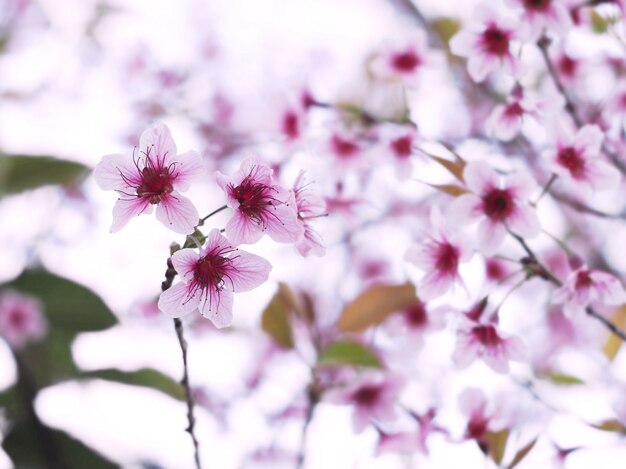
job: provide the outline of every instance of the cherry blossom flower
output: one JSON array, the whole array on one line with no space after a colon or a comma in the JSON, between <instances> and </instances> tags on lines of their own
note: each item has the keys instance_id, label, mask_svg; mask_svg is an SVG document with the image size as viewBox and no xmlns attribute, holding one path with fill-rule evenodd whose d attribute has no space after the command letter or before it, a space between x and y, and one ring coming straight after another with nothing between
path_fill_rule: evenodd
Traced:
<instances>
[{"instance_id":1,"label":"cherry blossom flower","mask_svg":"<svg viewBox=\"0 0 626 469\"><path fill-rule=\"evenodd\" d=\"M438 208L431 210L431 223L434 233L416 246L409 248L405 257L406 260L416 265L426 273L418 286L418 291L421 298L425 300L433 299L445 293L457 282L463 284L459 272L459 266L470 259L472 252L468 239L459 232L452 234Z\"/></svg>"},{"instance_id":2,"label":"cherry blossom flower","mask_svg":"<svg viewBox=\"0 0 626 469\"><path fill-rule=\"evenodd\" d=\"M436 414L434 409L429 409L425 414L421 415L411 412L411 416L418 422L418 428L413 430L394 433L388 433L378 428L379 438L376 448L376 455L392 452L393 453L401 453L412 454L418 451L428 456L429 452L427 445L427 440L430 434L437 432L448 435L447 430L434 423Z\"/></svg>"},{"instance_id":3,"label":"cherry blossom flower","mask_svg":"<svg viewBox=\"0 0 626 469\"><path fill-rule=\"evenodd\" d=\"M452 202L448 218L461 225L480 220L478 231L478 247L484 254L491 255L496 251L503 241L508 229L520 236L530 238L540 234L540 225L535 211L525 203L534 187L533 179L527 172L519 172L505 179L501 177L486 163L482 161L474 161L467 164L463 175L467 188L474 193L461 195Z\"/></svg>"},{"instance_id":4,"label":"cherry blossom flower","mask_svg":"<svg viewBox=\"0 0 626 469\"><path fill-rule=\"evenodd\" d=\"M432 52L428 51L426 34L420 29L415 29L409 37L394 44L390 44L385 47L372 62L372 70L374 74L381 78L391 80L397 80L408 86L415 84L416 78L423 67L433 63L434 62Z\"/></svg>"},{"instance_id":5,"label":"cherry blossom flower","mask_svg":"<svg viewBox=\"0 0 626 469\"><path fill-rule=\"evenodd\" d=\"M43 313L42 305L36 298L12 291L5 291L0 294L0 336L4 338L11 347L15 349L20 349L28 342L40 340L47 334L47 322Z\"/></svg>"},{"instance_id":6,"label":"cherry blossom flower","mask_svg":"<svg viewBox=\"0 0 626 469\"><path fill-rule=\"evenodd\" d=\"M353 418L353 423L356 433L364 430L372 419L378 421L389 421L395 419L396 415L394 405L401 390L404 385L404 380L398 376L394 375L375 372L371 372L360 377L354 382L344 388L330 390L325 395L325 400L335 404L353 405L354 409Z\"/></svg>"},{"instance_id":7,"label":"cherry blossom flower","mask_svg":"<svg viewBox=\"0 0 626 469\"><path fill-rule=\"evenodd\" d=\"M516 23L514 19L499 15L491 8L484 4L475 9L477 22L468 28L464 28L451 39L450 46L452 53L460 56L467 57L467 65L470 76L476 82L481 82L492 72L502 66L509 75L518 76L521 71L521 67L512 49L512 42L517 39Z\"/></svg>"},{"instance_id":8,"label":"cherry blossom flower","mask_svg":"<svg viewBox=\"0 0 626 469\"><path fill-rule=\"evenodd\" d=\"M274 241L286 243L297 242L303 234L304 229L302 223L298 220L296 204L292 194L272 181L272 170L255 157L251 157L242 162L241 167L230 179L217 171L217 182L227 195L227 205L236 211L227 223L225 229L225 234L234 245L256 243L266 232Z\"/></svg>"},{"instance_id":9,"label":"cherry blossom flower","mask_svg":"<svg viewBox=\"0 0 626 469\"><path fill-rule=\"evenodd\" d=\"M570 15L566 6L562 0L507 0L507 3L513 7L518 6L523 9L520 20L522 26L521 30L522 34L530 40L535 41L542 35L544 29L554 30L558 35L564 35L573 25Z\"/></svg>"},{"instance_id":10,"label":"cherry blossom flower","mask_svg":"<svg viewBox=\"0 0 626 469\"><path fill-rule=\"evenodd\" d=\"M163 124L156 124L143 132L140 138L139 154L131 157L117 154L104 156L93 172L97 184L104 190L114 190L121 195L113 208L113 222L110 232L116 232L126 225L132 217L145 213L151 213L153 206L157 205L156 216L165 226L178 233L191 234L200 220L197 211L189 199L181 195L178 191L187 191L193 179L205 173L203 163L197 152L191 151L178 155L175 143L167 126Z\"/></svg>"},{"instance_id":11,"label":"cherry blossom flower","mask_svg":"<svg viewBox=\"0 0 626 469\"><path fill-rule=\"evenodd\" d=\"M496 106L485 123L485 128L488 134L492 135L504 141L508 141L514 138L520 131L525 116L536 116L538 112L538 107L536 101L524 96L522 89L518 87L512 94L512 99L507 102L507 104Z\"/></svg>"},{"instance_id":12,"label":"cherry blossom flower","mask_svg":"<svg viewBox=\"0 0 626 469\"><path fill-rule=\"evenodd\" d=\"M308 190L307 186L304 182L304 171L301 171L296 179L292 190L294 195L297 211L297 216L304 229L302 236L295 246L304 257L311 253L317 256L323 256L325 253L325 248L317 232L313 230L309 221L326 215L326 204L323 198L313 191Z\"/></svg>"},{"instance_id":13,"label":"cherry blossom flower","mask_svg":"<svg viewBox=\"0 0 626 469\"><path fill-rule=\"evenodd\" d=\"M428 333L440 330L445 326L445 317L446 307L435 308L431 312L425 303L418 299L416 302L399 311L388 318L386 322L387 328L392 335L401 334L406 334L410 342L413 347L419 347L423 341L423 337Z\"/></svg>"},{"instance_id":14,"label":"cherry blossom flower","mask_svg":"<svg viewBox=\"0 0 626 469\"><path fill-rule=\"evenodd\" d=\"M457 332L457 339L456 346L452 359L459 368L465 368L478 358L482 359L488 366L498 373L507 373L509 369L509 361L522 361L525 357L525 349L521 340L515 336L510 337L499 331L495 323L483 320L471 320L465 316Z\"/></svg>"},{"instance_id":15,"label":"cherry blossom flower","mask_svg":"<svg viewBox=\"0 0 626 469\"><path fill-rule=\"evenodd\" d=\"M183 280L161 294L158 304L160 310L172 317L181 317L197 309L218 328L226 327L231 324L232 318L233 293L249 291L259 286L267 280L271 266L266 260L256 255L235 248L218 230L214 228L207 237L206 243L199 253L192 249L183 249L175 252L171 259L172 265Z\"/></svg>"},{"instance_id":16,"label":"cherry blossom flower","mask_svg":"<svg viewBox=\"0 0 626 469\"><path fill-rule=\"evenodd\" d=\"M603 137L603 133L599 127L594 125L586 125L574 134L561 130L556 142L556 148L545 152L544 157L548 160L551 171L566 178L579 188L584 190L595 189L613 189L618 186L621 178L619 171L608 163L600 160L600 153Z\"/></svg>"},{"instance_id":17,"label":"cherry blossom flower","mask_svg":"<svg viewBox=\"0 0 626 469\"><path fill-rule=\"evenodd\" d=\"M466 388L459 397L459 401L461 412L468 418L464 438L474 440L480 443L484 441L487 431L495 431L499 417L492 409L483 391L477 388Z\"/></svg>"},{"instance_id":18,"label":"cherry blossom flower","mask_svg":"<svg viewBox=\"0 0 626 469\"><path fill-rule=\"evenodd\" d=\"M585 310L585 308L596 302L606 305L617 305L626 303L626 292L618 278L610 274L583 266L570 274L561 288L557 289L553 294L552 299L553 303L564 304L564 309L565 313L570 315L579 314Z\"/></svg>"}]
</instances>

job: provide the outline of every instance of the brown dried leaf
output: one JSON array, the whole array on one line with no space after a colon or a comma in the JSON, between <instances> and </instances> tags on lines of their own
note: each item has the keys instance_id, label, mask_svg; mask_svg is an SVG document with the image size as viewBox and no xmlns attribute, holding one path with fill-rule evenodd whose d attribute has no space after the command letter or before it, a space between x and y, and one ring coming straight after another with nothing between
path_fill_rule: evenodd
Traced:
<instances>
[{"instance_id":1,"label":"brown dried leaf","mask_svg":"<svg viewBox=\"0 0 626 469\"><path fill-rule=\"evenodd\" d=\"M409 283L401 285L376 285L369 288L362 293L345 307L339 319L338 324L339 330L343 332L360 332L383 321L387 316L396 311L408 306L417 301L415 287Z\"/></svg>"}]
</instances>

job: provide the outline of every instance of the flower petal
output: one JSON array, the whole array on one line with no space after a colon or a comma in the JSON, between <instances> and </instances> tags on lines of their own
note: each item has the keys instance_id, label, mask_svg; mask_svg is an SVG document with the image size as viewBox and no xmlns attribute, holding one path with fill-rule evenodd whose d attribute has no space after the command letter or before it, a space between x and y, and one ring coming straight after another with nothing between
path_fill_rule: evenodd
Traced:
<instances>
[{"instance_id":1,"label":"flower petal","mask_svg":"<svg viewBox=\"0 0 626 469\"><path fill-rule=\"evenodd\" d=\"M183 234L193 234L195 226L199 223L199 216L197 210L190 200L174 191L168 196L163 198L157 207L156 214L157 219L167 227L175 232Z\"/></svg>"},{"instance_id":2,"label":"flower petal","mask_svg":"<svg viewBox=\"0 0 626 469\"><path fill-rule=\"evenodd\" d=\"M110 230L112 233L118 231L126 225L130 220L130 219L143 213L152 213L152 207L147 199L136 197L138 198L124 199L118 199L113 208L113 222Z\"/></svg>"},{"instance_id":3,"label":"flower petal","mask_svg":"<svg viewBox=\"0 0 626 469\"><path fill-rule=\"evenodd\" d=\"M171 259L174 267L179 276L186 282L189 283L193 278L193 270L199 259L198 253L193 249L182 249L176 252L175 252Z\"/></svg>"},{"instance_id":4,"label":"flower petal","mask_svg":"<svg viewBox=\"0 0 626 469\"><path fill-rule=\"evenodd\" d=\"M140 151L149 153L150 158L155 162L159 162L164 166L168 166L170 162L174 161L177 154L177 149L169 128L164 124L158 123L145 130L141 135L140 140Z\"/></svg>"},{"instance_id":5,"label":"flower petal","mask_svg":"<svg viewBox=\"0 0 626 469\"><path fill-rule=\"evenodd\" d=\"M531 238L537 236L541 230L541 226L535 210L529 206L517 206L509 218L508 221L511 231L525 238Z\"/></svg>"},{"instance_id":6,"label":"flower petal","mask_svg":"<svg viewBox=\"0 0 626 469\"><path fill-rule=\"evenodd\" d=\"M227 290L222 290L216 291L209 295L208 300L200 303L199 308L202 315L208 319L218 328L223 328L231 325L232 321L233 293Z\"/></svg>"},{"instance_id":7,"label":"flower petal","mask_svg":"<svg viewBox=\"0 0 626 469\"><path fill-rule=\"evenodd\" d=\"M469 224L478 220L483 214L481 198L473 194L465 194L458 197L449 205L447 217L450 222L451 226L461 226Z\"/></svg>"},{"instance_id":8,"label":"flower petal","mask_svg":"<svg viewBox=\"0 0 626 469\"><path fill-rule=\"evenodd\" d=\"M203 176L206 174L206 169L203 160L197 152L193 151L189 151L177 156L176 155L174 184L174 188L179 191L184 191L188 190L193 180Z\"/></svg>"},{"instance_id":9,"label":"flower petal","mask_svg":"<svg viewBox=\"0 0 626 469\"><path fill-rule=\"evenodd\" d=\"M231 243L236 246L240 244L252 244L258 241L263 235L262 228L254 221L248 217L239 210L236 210L232 217L227 223L225 229L226 236Z\"/></svg>"},{"instance_id":10,"label":"flower petal","mask_svg":"<svg viewBox=\"0 0 626 469\"><path fill-rule=\"evenodd\" d=\"M184 316L195 310L198 306L200 300L198 290L190 292L187 285L181 282L171 287L160 295L158 302L158 309L171 317L176 318Z\"/></svg>"},{"instance_id":11,"label":"flower petal","mask_svg":"<svg viewBox=\"0 0 626 469\"><path fill-rule=\"evenodd\" d=\"M94 168L94 177L99 187L104 190L116 190L126 192L130 194L135 194L135 189L141 182L140 174L131 157L117 154L104 156L98 165Z\"/></svg>"},{"instance_id":12,"label":"flower petal","mask_svg":"<svg viewBox=\"0 0 626 469\"><path fill-rule=\"evenodd\" d=\"M262 257L243 251L239 251L231 257L232 262L224 280L227 284L225 287L235 292L242 292L251 290L257 287L266 281L272 268L271 264Z\"/></svg>"},{"instance_id":13,"label":"flower petal","mask_svg":"<svg viewBox=\"0 0 626 469\"><path fill-rule=\"evenodd\" d=\"M479 224L477 236L479 250L486 255L492 255L500 246L506 234L506 229L504 224L485 219Z\"/></svg>"}]
</instances>

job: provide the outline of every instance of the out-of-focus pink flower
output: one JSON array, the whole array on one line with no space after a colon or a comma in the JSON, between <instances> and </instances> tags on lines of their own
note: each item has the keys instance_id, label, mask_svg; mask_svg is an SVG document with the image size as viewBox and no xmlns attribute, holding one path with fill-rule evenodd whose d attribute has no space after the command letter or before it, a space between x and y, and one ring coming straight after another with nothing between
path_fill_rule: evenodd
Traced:
<instances>
[{"instance_id":1,"label":"out-of-focus pink flower","mask_svg":"<svg viewBox=\"0 0 626 469\"><path fill-rule=\"evenodd\" d=\"M618 170L600 159L600 151L604 135L600 128L594 125L586 125L574 134L563 129L557 137L555 148L544 153L544 157L548 160L551 170L570 181L578 188L586 190L591 189L612 189L618 186L621 178Z\"/></svg>"},{"instance_id":2,"label":"out-of-focus pink flower","mask_svg":"<svg viewBox=\"0 0 626 469\"><path fill-rule=\"evenodd\" d=\"M429 332L440 330L445 326L445 308L437 308L430 312L425 303L418 299L416 302L410 305L388 318L386 322L387 328L392 334L399 333L403 333L407 334L411 344L414 348L422 344L423 336Z\"/></svg>"},{"instance_id":3,"label":"out-of-focus pink flower","mask_svg":"<svg viewBox=\"0 0 626 469\"><path fill-rule=\"evenodd\" d=\"M304 229L297 216L296 204L292 194L272 181L272 170L255 157L251 157L242 162L240 169L230 179L217 171L217 182L227 195L227 204L234 210L234 214L225 227L225 234L234 245L255 243L266 233L274 240L278 242L290 243L297 242L303 234Z\"/></svg>"},{"instance_id":4,"label":"out-of-focus pink flower","mask_svg":"<svg viewBox=\"0 0 626 469\"><path fill-rule=\"evenodd\" d=\"M583 74L582 71L583 67L580 59L572 57L564 52L560 52L553 60L554 65L562 82L566 86L575 86L580 78Z\"/></svg>"},{"instance_id":5,"label":"out-of-focus pink flower","mask_svg":"<svg viewBox=\"0 0 626 469\"><path fill-rule=\"evenodd\" d=\"M539 39L545 29L553 30L560 35L564 35L573 25L567 7L562 0L507 0L507 3L513 7L518 6L522 8L522 12L520 20L522 35L533 41Z\"/></svg>"},{"instance_id":6,"label":"out-of-focus pink flower","mask_svg":"<svg viewBox=\"0 0 626 469\"><path fill-rule=\"evenodd\" d=\"M171 259L172 265L183 280L161 294L158 304L160 310L172 317L182 317L198 308L203 316L211 320L216 327L221 328L232 324L233 293L252 290L267 280L271 266L266 260L256 255L235 248L218 230L214 229L208 235L205 246L198 253L193 249L183 249L175 252Z\"/></svg>"},{"instance_id":7,"label":"out-of-focus pink flower","mask_svg":"<svg viewBox=\"0 0 626 469\"><path fill-rule=\"evenodd\" d=\"M5 291L0 294L0 336L4 338L11 347L15 349L20 349L28 342L40 340L47 334L47 322L43 314L42 305L36 298L12 291Z\"/></svg>"},{"instance_id":8,"label":"out-of-focus pink flower","mask_svg":"<svg viewBox=\"0 0 626 469\"><path fill-rule=\"evenodd\" d=\"M467 57L467 65L469 74L474 81L481 82L492 72L502 66L508 74L518 77L521 71L521 66L512 49L512 42L517 39L516 22L513 18L500 16L489 6L483 4L476 8L476 23L462 30L453 37L450 42L451 51L456 55Z\"/></svg>"},{"instance_id":9,"label":"out-of-focus pink flower","mask_svg":"<svg viewBox=\"0 0 626 469\"><path fill-rule=\"evenodd\" d=\"M511 99L504 105L496 106L485 123L485 128L488 133L504 141L508 141L515 137L520 131L525 116L536 116L538 112L538 107L535 101L527 97L525 97L520 87L512 93Z\"/></svg>"},{"instance_id":10,"label":"out-of-focus pink flower","mask_svg":"<svg viewBox=\"0 0 626 469\"><path fill-rule=\"evenodd\" d=\"M310 225L310 221L326 215L326 203L320 195L308 189L308 184L304 184L304 171L301 171L296 179L294 183L293 192L297 210L297 216L299 221L302 225L304 230L302 235L296 246L301 255L306 256L311 253L317 256L323 256L325 253L325 248L319 235Z\"/></svg>"},{"instance_id":11,"label":"out-of-focus pink flower","mask_svg":"<svg viewBox=\"0 0 626 469\"><path fill-rule=\"evenodd\" d=\"M372 63L372 70L375 75L383 79L397 80L408 86L415 84L416 78L423 67L433 64L432 52L428 51L426 34L420 29L415 29L409 37L400 42L386 46L377 56Z\"/></svg>"},{"instance_id":12,"label":"out-of-focus pink flower","mask_svg":"<svg viewBox=\"0 0 626 469\"><path fill-rule=\"evenodd\" d=\"M426 272L418 287L419 296L425 300L433 299L447 292L455 282L463 283L459 271L460 264L469 260L472 254L472 250L467 238L460 233L453 233L446 225L439 209L433 209L431 213L431 225L434 233L416 246L409 248L405 257L407 261L413 263Z\"/></svg>"},{"instance_id":13,"label":"out-of-focus pink flower","mask_svg":"<svg viewBox=\"0 0 626 469\"><path fill-rule=\"evenodd\" d=\"M468 388L463 391L459 398L459 402L461 411L468 419L464 437L468 439L476 440L478 442L482 442L487 432L494 430L492 422L498 418L490 407L485 395L480 389L474 388Z\"/></svg>"},{"instance_id":14,"label":"out-of-focus pink flower","mask_svg":"<svg viewBox=\"0 0 626 469\"><path fill-rule=\"evenodd\" d=\"M564 304L564 310L566 314L578 314L584 311L586 307L591 305L596 302L605 305L617 305L626 303L626 292L618 278L610 274L583 266L569 275L562 287L556 290L553 294L552 299L553 303Z\"/></svg>"},{"instance_id":15,"label":"out-of-focus pink flower","mask_svg":"<svg viewBox=\"0 0 626 469\"><path fill-rule=\"evenodd\" d=\"M421 415L411 413L419 425L417 429L410 431L406 431L395 433L387 433L378 428L379 438L376 449L376 455L380 455L386 453L403 453L412 454L418 451L428 456L427 438L430 434L436 432L447 434L448 432L443 428L434 423L436 414L434 409L430 409L425 414Z\"/></svg>"},{"instance_id":16,"label":"out-of-focus pink flower","mask_svg":"<svg viewBox=\"0 0 626 469\"><path fill-rule=\"evenodd\" d=\"M354 406L353 423L356 432L360 432L366 428L371 419L384 422L395 419L396 414L394 406L398 396L404 384L404 380L396 375L373 372L361 376L354 382L344 388L330 390L325 395L325 400L332 403Z\"/></svg>"},{"instance_id":17,"label":"out-of-focus pink flower","mask_svg":"<svg viewBox=\"0 0 626 469\"><path fill-rule=\"evenodd\" d=\"M463 174L466 185L473 194L465 194L455 199L450 206L449 216L451 220L462 225L480 220L478 231L478 248L487 255L493 254L501 244L507 232L507 227L513 232L525 238L530 238L539 234L541 227L536 213L526 202L535 184L528 172L521 172L513 175L504 180L486 163L480 161L474 161L467 164Z\"/></svg>"},{"instance_id":18,"label":"out-of-focus pink flower","mask_svg":"<svg viewBox=\"0 0 626 469\"><path fill-rule=\"evenodd\" d=\"M337 162L343 165L350 166L360 166L362 163L361 159L363 155L361 145L356 137L350 135L344 132L335 131L330 137L328 144L330 152L336 157Z\"/></svg>"},{"instance_id":19,"label":"out-of-focus pink flower","mask_svg":"<svg viewBox=\"0 0 626 469\"><path fill-rule=\"evenodd\" d=\"M465 368L478 358L482 359L485 363L495 371L501 373L507 373L509 369L509 361L522 361L525 357L525 349L521 340L513 336L508 336L499 331L495 323L487 321L471 320L464 318L457 332L457 339L456 346L452 359L459 368Z\"/></svg>"},{"instance_id":20,"label":"out-of-focus pink flower","mask_svg":"<svg viewBox=\"0 0 626 469\"><path fill-rule=\"evenodd\" d=\"M145 213L151 213L153 205L157 205L156 216L165 226L178 233L191 234L199 221L198 212L189 199L181 195L178 191L187 191L192 180L204 173L203 163L197 152L191 151L177 155L177 150L168 127L163 124L156 124L141 134L139 155L130 157L117 154L104 156L93 172L98 185L105 190L114 190L121 194L113 209L113 222L110 232L116 232L126 225L132 217Z\"/></svg>"}]
</instances>

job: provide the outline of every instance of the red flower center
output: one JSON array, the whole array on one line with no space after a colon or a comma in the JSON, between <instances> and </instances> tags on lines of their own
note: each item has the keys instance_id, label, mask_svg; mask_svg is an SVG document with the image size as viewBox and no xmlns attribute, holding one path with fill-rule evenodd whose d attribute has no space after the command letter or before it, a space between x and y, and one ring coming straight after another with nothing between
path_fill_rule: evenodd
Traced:
<instances>
[{"instance_id":1,"label":"red flower center","mask_svg":"<svg viewBox=\"0 0 626 469\"><path fill-rule=\"evenodd\" d=\"M459 253L456 247L447 242L439 243L436 255L436 261L435 268L442 273L449 274L456 274L459 262Z\"/></svg>"},{"instance_id":2,"label":"red flower center","mask_svg":"<svg viewBox=\"0 0 626 469\"><path fill-rule=\"evenodd\" d=\"M195 265L193 269L194 280L201 286L220 286L225 275L227 266L230 262L229 258L218 255L215 253L209 253L200 259Z\"/></svg>"},{"instance_id":3,"label":"red flower center","mask_svg":"<svg viewBox=\"0 0 626 469\"><path fill-rule=\"evenodd\" d=\"M230 195L238 201L239 205L238 209L247 217L259 224L264 224L270 214L269 208L282 202L274 198L272 194L273 189L266 184L255 181L252 175L247 175L239 185L235 187L230 184L229 189Z\"/></svg>"},{"instance_id":4,"label":"red flower center","mask_svg":"<svg viewBox=\"0 0 626 469\"><path fill-rule=\"evenodd\" d=\"M299 120L297 114L291 110L287 110L283 116L282 123L282 130L285 135L290 139L296 139L299 135Z\"/></svg>"},{"instance_id":5,"label":"red flower center","mask_svg":"<svg viewBox=\"0 0 626 469\"><path fill-rule=\"evenodd\" d=\"M151 204L156 204L160 203L164 196L170 194L173 190L173 185L174 177L169 167L158 168L153 165L150 158L148 158L148 163L141 171L141 184L136 188L136 192L139 197L148 198Z\"/></svg>"},{"instance_id":6,"label":"red flower center","mask_svg":"<svg viewBox=\"0 0 626 469\"><path fill-rule=\"evenodd\" d=\"M590 272L588 270L584 270L579 272L578 273L576 278L575 287L576 290L587 289L593 285L593 281L590 276Z\"/></svg>"},{"instance_id":7,"label":"red flower center","mask_svg":"<svg viewBox=\"0 0 626 469\"><path fill-rule=\"evenodd\" d=\"M482 33L482 45L485 52L501 57L507 54L509 50L510 33L499 28L494 24L490 24L488 28Z\"/></svg>"},{"instance_id":8,"label":"red flower center","mask_svg":"<svg viewBox=\"0 0 626 469\"><path fill-rule=\"evenodd\" d=\"M355 392L352 396L357 405L366 407L374 405L379 399L381 392L380 386L374 385L364 385Z\"/></svg>"},{"instance_id":9,"label":"red flower center","mask_svg":"<svg viewBox=\"0 0 626 469\"><path fill-rule=\"evenodd\" d=\"M485 325L480 325L473 328L472 332L474 336L482 345L490 347L497 346L501 341L494 326L490 324Z\"/></svg>"},{"instance_id":10,"label":"red flower center","mask_svg":"<svg viewBox=\"0 0 626 469\"><path fill-rule=\"evenodd\" d=\"M514 118L522 116L524 114L524 110L518 102L514 102L506 106L505 111L505 116L510 118Z\"/></svg>"},{"instance_id":11,"label":"red flower center","mask_svg":"<svg viewBox=\"0 0 626 469\"><path fill-rule=\"evenodd\" d=\"M412 137L409 135L405 135L407 136L400 137L396 139L391 142L391 147L397 157L405 159L409 157L412 153Z\"/></svg>"},{"instance_id":12,"label":"red flower center","mask_svg":"<svg viewBox=\"0 0 626 469\"><path fill-rule=\"evenodd\" d=\"M551 0L523 0L523 3L526 8L530 10L541 11L546 11L549 7L551 3Z\"/></svg>"},{"instance_id":13,"label":"red flower center","mask_svg":"<svg viewBox=\"0 0 626 469\"><path fill-rule=\"evenodd\" d=\"M571 175L575 179L583 179L585 175L586 165L584 160L576 149L572 147L567 147L559 150L557 157L557 162L569 171Z\"/></svg>"},{"instance_id":14,"label":"red flower center","mask_svg":"<svg viewBox=\"0 0 626 469\"><path fill-rule=\"evenodd\" d=\"M352 141L343 138L337 135L333 135L331 142L332 148L336 154L340 157L345 158L350 158L354 156L359 153L359 148L357 144Z\"/></svg>"},{"instance_id":15,"label":"red flower center","mask_svg":"<svg viewBox=\"0 0 626 469\"><path fill-rule=\"evenodd\" d=\"M405 52L393 55L391 62L393 67L400 72L409 73L415 70L421 63L421 59L416 55L414 51L410 50Z\"/></svg>"},{"instance_id":16,"label":"red flower center","mask_svg":"<svg viewBox=\"0 0 626 469\"><path fill-rule=\"evenodd\" d=\"M466 431L466 437L477 440L481 440L486 432L488 427L488 420L481 416L472 418L468 423Z\"/></svg>"},{"instance_id":17,"label":"red flower center","mask_svg":"<svg viewBox=\"0 0 626 469\"><path fill-rule=\"evenodd\" d=\"M424 326L428 323L428 318L426 309L424 303L418 301L404 310L404 317L407 323L411 326L417 328Z\"/></svg>"},{"instance_id":18,"label":"red flower center","mask_svg":"<svg viewBox=\"0 0 626 469\"><path fill-rule=\"evenodd\" d=\"M578 61L575 60L564 54L560 56L557 62L557 66L560 72L564 75L571 78L574 77L578 69Z\"/></svg>"},{"instance_id":19,"label":"red flower center","mask_svg":"<svg viewBox=\"0 0 626 469\"><path fill-rule=\"evenodd\" d=\"M484 214L489 218L495 221L502 221L508 218L514 210L514 204L512 196L508 189L504 189L492 188L482 197Z\"/></svg>"},{"instance_id":20,"label":"red flower center","mask_svg":"<svg viewBox=\"0 0 626 469\"><path fill-rule=\"evenodd\" d=\"M15 309L9 312L8 318L8 322L11 328L19 330L23 329L26 324L26 315L20 309Z\"/></svg>"}]
</instances>

